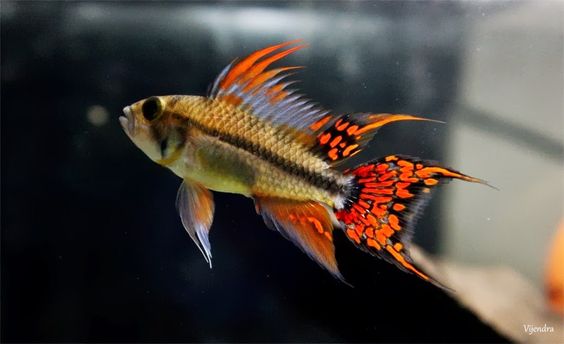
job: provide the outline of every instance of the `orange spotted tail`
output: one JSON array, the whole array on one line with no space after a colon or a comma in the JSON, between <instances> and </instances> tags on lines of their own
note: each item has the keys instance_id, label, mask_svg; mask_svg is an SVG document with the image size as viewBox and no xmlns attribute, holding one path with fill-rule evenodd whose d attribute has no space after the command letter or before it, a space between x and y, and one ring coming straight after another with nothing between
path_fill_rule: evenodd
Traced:
<instances>
[{"instance_id":1,"label":"orange spotted tail","mask_svg":"<svg viewBox=\"0 0 564 344\"><path fill-rule=\"evenodd\" d=\"M411 259L408 249L411 237L411 231L418 215L433 188L442 182L454 179L459 179L471 182L486 183L481 180L473 178L456 171L442 167L435 163L405 156L393 155L359 166L345 173L355 176L354 187L344 208L335 211L337 219L343 224L346 235L356 246L363 250L394 264L403 270L415 274L421 278L443 287L417 267Z\"/></svg>"}]
</instances>

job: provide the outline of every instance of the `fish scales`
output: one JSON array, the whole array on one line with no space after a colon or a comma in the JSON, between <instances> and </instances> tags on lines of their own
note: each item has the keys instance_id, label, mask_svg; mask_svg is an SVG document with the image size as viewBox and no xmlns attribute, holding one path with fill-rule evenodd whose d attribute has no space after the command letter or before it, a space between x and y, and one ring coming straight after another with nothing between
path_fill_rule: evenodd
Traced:
<instances>
[{"instance_id":1,"label":"fish scales","mask_svg":"<svg viewBox=\"0 0 564 344\"><path fill-rule=\"evenodd\" d=\"M285 197L297 200L307 200L313 197L332 206L335 192L343 188L339 181L345 179L337 172L330 169L328 164L310 151L302 144L294 140L277 127L258 118L251 113L240 109L222 101L193 97L178 97L175 102L171 104L172 112L191 121L207 135L217 140L233 145L239 149L233 150L223 146L227 154L242 154L254 168L255 178L250 190L253 194Z\"/></svg>"}]
</instances>

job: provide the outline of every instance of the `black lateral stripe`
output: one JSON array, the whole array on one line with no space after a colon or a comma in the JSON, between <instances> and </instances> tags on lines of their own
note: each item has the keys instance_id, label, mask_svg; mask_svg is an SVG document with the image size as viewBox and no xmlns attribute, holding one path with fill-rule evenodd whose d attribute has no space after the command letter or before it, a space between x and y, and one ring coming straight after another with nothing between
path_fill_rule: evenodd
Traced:
<instances>
[{"instance_id":1,"label":"black lateral stripe","mask_svg":"<svg viewBox=\"0 0 564 344\"><path fill-rule=\"evenodd\" d=\"M249 141L247 139L219 131L205 126L200 123L193 122L181 114L175 113L171 113L175 118L181 121L186 121L206 134L212 136L218 137L223 141L242 149L265 160L286 172L290 174L298 177L315 186L333 193L342 193L346 191L344 186L340 185L335 178L328 177L314 171L310 171L296 163L292 162L281 156L262 146Z\"/></svg>"}]
</instances>

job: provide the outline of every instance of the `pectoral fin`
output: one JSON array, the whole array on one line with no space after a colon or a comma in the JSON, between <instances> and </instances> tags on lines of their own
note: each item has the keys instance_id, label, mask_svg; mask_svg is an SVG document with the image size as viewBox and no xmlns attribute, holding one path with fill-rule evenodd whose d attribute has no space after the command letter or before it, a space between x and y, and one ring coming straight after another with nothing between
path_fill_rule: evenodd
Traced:
<instances>
[{"instance_id":1,"label":"pectoral fin","mask_svg":"<svg viewBox=\"0 0 564 344\"><path fill-rule=\"evenodd\" d=\"M187 232L203 254L206 261L212 268L211 257L211 249L208 235L213 220L214 208L213 196L211 192L200 184L185 179L178 190L176 202L177 209L181 218L182 224Z\"/></svg>"}]
</instances>

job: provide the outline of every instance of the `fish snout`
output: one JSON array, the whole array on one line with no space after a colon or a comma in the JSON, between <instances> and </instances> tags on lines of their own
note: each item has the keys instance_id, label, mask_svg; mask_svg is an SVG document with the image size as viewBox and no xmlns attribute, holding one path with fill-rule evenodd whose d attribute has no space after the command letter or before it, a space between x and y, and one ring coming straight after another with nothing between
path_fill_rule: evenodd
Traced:
<instances>
[{"instance_id":1,"label":"fish snout","mask_svg":"<svg viewBox=\"0 0 564 344\"><path fill-rule=\"evenodd\" d=\"M123 108L123 112L126 116L120 116L119 119L121 125L123 129L128 135L132 135L134 134L135 124L135 120L130 106L127 106Z\"/></svg>"}]
</instances>

